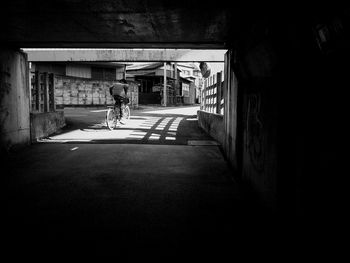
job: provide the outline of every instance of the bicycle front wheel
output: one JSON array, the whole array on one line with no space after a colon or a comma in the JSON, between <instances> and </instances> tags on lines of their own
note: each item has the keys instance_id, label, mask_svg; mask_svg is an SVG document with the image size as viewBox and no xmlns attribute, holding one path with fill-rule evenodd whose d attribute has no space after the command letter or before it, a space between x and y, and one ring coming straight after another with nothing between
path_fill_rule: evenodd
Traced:
<instances>
[{"instance_id":1,"label":"bicycle front wheel","mask_svg":"<svg viewBox=\"0 0 350 263\"><path fill-rule=\"evenodd\" d=\"M130 111L130 110L129 106L125 106L124 113L124 118L126 119L130 119L130 114L131 116Z\"/></svg>"},{"instance_id":2,"label":"bicycle front wheel","mask_svg":"<svg viewBox=\"0 0 350 263\"><path fill-rule=\"evenodd\" d=\"M114 109L108 109L107 113L106 114L106 124L109 129L112 130L116 127L117 122Z\"/></svg>"}]
</instances>

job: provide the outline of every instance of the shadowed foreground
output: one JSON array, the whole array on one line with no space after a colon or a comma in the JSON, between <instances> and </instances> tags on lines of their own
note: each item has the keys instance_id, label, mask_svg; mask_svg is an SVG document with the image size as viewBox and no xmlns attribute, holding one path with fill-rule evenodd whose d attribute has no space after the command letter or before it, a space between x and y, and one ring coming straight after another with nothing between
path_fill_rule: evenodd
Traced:
<instances>
[{"instance_id":1,"label":"shadowed foreground","mask_svg":"<svg viewBox=\"0 0 350 263\"><path fill-rule=\"evenodd\" d=\"M36 144L10 157L5 193L6 211L6 238L9 251L27 251L34 255L44 253L64 254L70 252L85 255L119 255L142 256L141 252L151 255L181 255L185 253L195 257L209 255L217 257L239 251L255 244L266 244L266 237L274 235L274 222L255 202L253 196L247 198L248 194L234 179L234 175L226 163L218 146L162 145L145 144L87 143L72 143L46 143Z\"/></svg>"}]
</instances>

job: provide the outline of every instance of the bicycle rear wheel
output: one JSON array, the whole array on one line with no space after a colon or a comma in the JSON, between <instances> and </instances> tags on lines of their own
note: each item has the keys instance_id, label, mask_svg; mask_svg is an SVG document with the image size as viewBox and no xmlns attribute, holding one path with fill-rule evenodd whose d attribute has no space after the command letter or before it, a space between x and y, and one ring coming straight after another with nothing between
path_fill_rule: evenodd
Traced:
<instances>
[{"instance_id":1,"label":"bicycle rear wheel","mask_svg":"<svg viewBox=\"0 0 350 263\"><path fill-rule=\"evenodd\" d=\"M130 113L131 115L130 110L129 106L125 106L124 111L124 118L126 119L130 119Z\"/></svg>"},{"instance_id":2,"label":"bicycle rear wheel","mask_svg":"<svg viewBox=\"0 0 350 263\"><path fill-rule=\"evenodd\" d=\"M109 108L106 114L106 124L109 129L112 130L116 127L117 123L117 120L115 114L115 110L110 108L110 110Z\"/></svg>"}]
</instances>

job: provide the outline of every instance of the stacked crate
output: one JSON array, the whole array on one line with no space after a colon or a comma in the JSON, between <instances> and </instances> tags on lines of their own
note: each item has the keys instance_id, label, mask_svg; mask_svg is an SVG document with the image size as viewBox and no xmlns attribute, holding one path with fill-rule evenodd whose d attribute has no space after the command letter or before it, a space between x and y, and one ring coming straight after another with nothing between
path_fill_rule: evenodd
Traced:
<instances>
[{"instance_id":1,"label":"stacked crate","mask_svg":"<svg viewBox=\"0 0 350 263\"><path fill-rule=\"evenodd\" d=\"M77 97L78 105L86 105L87 98L86 91L86 87L85 83L79 83L77 87L77 92L78 90Z\"/></svg>"},{"instance_id":2,"label":"stacked crate","mask_svg":"<svg viewBox=\"0 0 350 263\"><path fill-rule=\"evenodd\" d=\"M110 105L114 104L114 100L109 92L109 88L116 82L110 81L105 81L93 80L63 76L55 76L55 100L57 105L67 106L86 105L86 106L90 105L97 106L106 105ZM130 103L132 107L137 107L138 103L138 85L135 83L130 83L129 87L130 97Z\"/></svg>"}]
</instances>

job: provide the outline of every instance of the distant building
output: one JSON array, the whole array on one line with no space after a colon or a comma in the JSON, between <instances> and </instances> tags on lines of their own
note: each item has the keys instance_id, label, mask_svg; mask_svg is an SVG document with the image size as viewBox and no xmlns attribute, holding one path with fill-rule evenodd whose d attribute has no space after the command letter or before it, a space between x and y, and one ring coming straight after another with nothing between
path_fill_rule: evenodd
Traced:
<instances>
[{"instance_id":1,"label":"distant building","mask_svg":"<svg viewBox=\"0 0 350 263\"><path fill-rule=\"evenodd\" d=\"M164 80L164 62L155 63L141 64L136 64L126 67L126 79L135 81L139 83L139 104L161 104L163 100ZM175 76L174 64L170 63L166 63L167 95L167 105L176 105L176 96L177 92L175 86L175 78L179 79L179 71L178 69Z\"/></svg>"},{"instance_id":2,"label":"distant building","mask_svg":"<svg viewBox=\"0 0 350 263\"><path fill-rule=\"evenodd\" d=\"M195 79L192 77L184 78L180 77L181 91L182 100L183 104L194 104L195 102L196 90L195 83L194 85Z\"/></svg>"},{"instance_id":3,"label":"distant building","mask_svg":"<svg viewBox=\"0 0 350 263\"><path fill-rule=\"evenodd\" d=\"M191 104L198 103L199 91L199 87L202 85L201 80L200 70L195 64L177 64L177 68L175 72L175 63L166 63L167 89L167 105L186 104ZM163 100L164 80L164 65L163 61L158 63L139 63L126 67L126 79L135 81L139 83L139 104L162 104Z\"/></svg>"},{"instance_id":4,"label":"distant building","mask_svg":"<svg viewBox=\"0 0 350 263\"><path fill-rule=\"evenodd\" d=\"M110 62L32 62L30 70L32 79L35 75L35 71L40 72L54 73L55 98L55 102L58 107L71 106L86 106L91 105L95 106L102 105L110 105L114 103L113 97L109 95L109 87L118 80L125 79L126 69L127 64ZM138 88L137 83L130 82L131 106L137 107L138 101ZM35 95L34 91L32 94Z\"/></svg>"},{"instance_id":5,"label":"distant building","mask_svg":"<svg viewBox=\"0 0 350 263\"><path fill-rule=\"evenodd\" d=\"M202 90L203 83L200 69L198 68L200 67L193 63L178 63L177 66L181 71L180 74L181 80L182 78L182 83L186 83L185 79L190 83L189 85L190 89L187 97L187 93L185 92L183 96L183 100L184 104L190 104L199 103L200 93L201 88Z\"/></svg>"}]
</instances>

